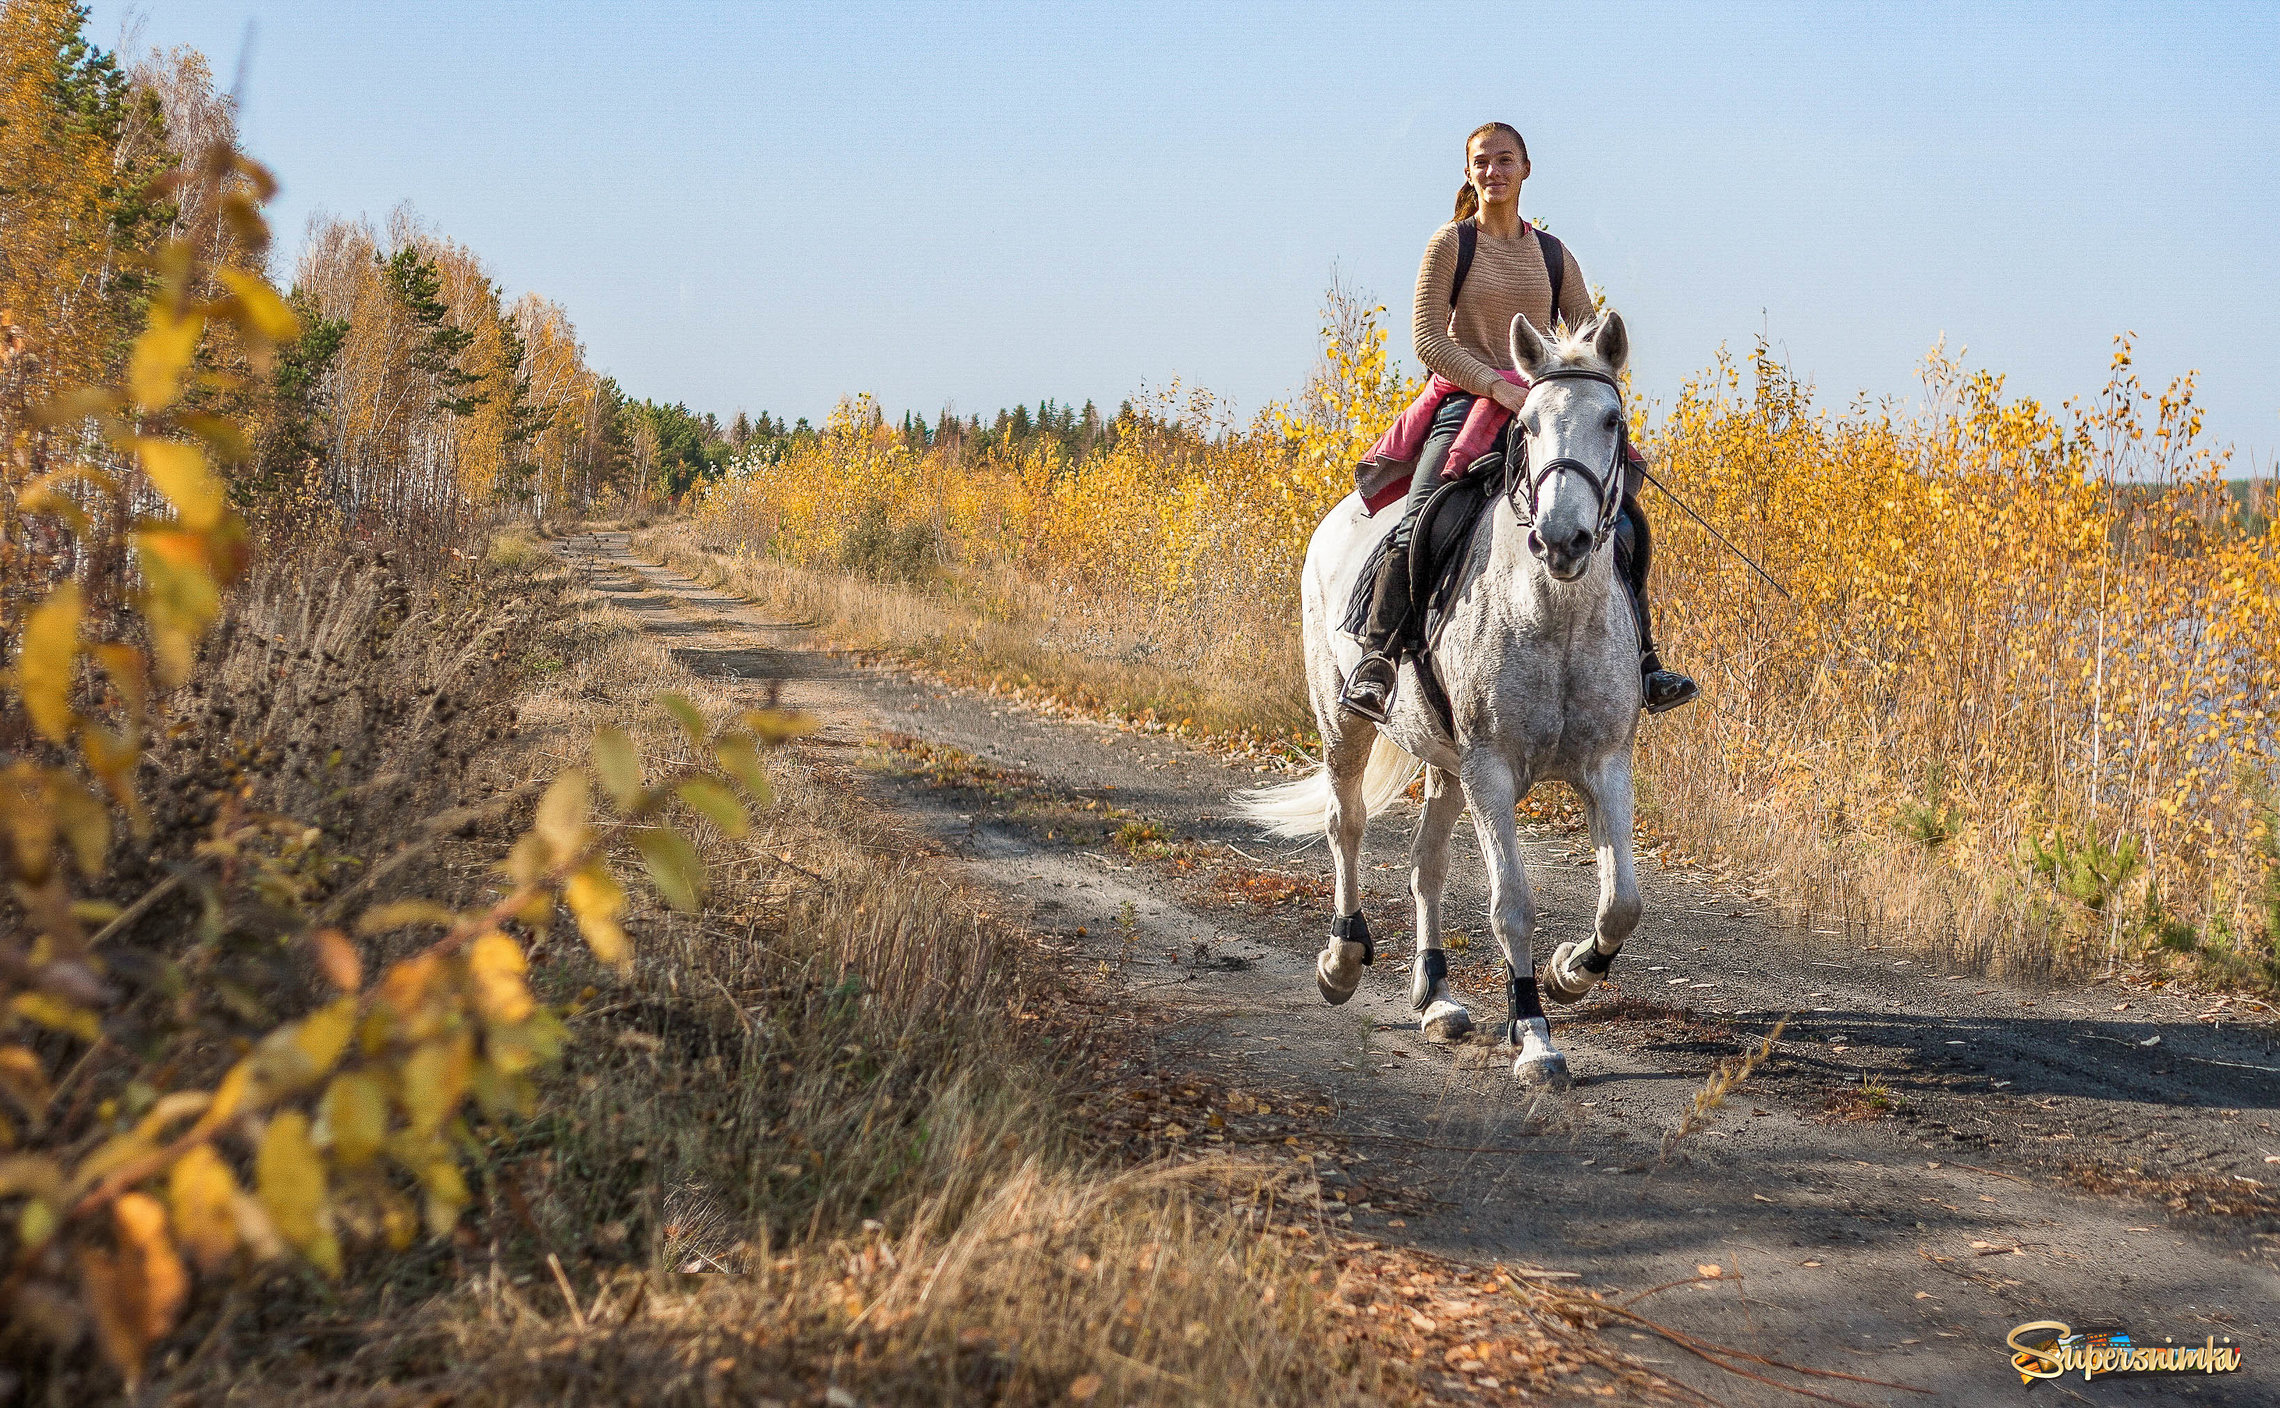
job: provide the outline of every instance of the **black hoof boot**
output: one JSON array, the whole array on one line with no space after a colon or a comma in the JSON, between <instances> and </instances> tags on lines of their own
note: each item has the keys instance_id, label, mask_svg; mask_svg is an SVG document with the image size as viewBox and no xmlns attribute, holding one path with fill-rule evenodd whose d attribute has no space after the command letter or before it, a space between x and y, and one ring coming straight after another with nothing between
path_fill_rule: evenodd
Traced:
<instances>
[{"instance_id":1,"label":"black hoof boot","mask_svg":"<svg viewBox=\"0 0 2280 1408\"><path fill-rule=\"evenodd\" d=\"M1343 1005L1358 988L1361 979L1360 968L1374 964L1374 943L1363 914L1359 912L1334 919L1331 936L1316 960L1318 988L1325 1001L1332 1005ZM1359 948L1359 954L1348 954L1349 948Z\"/></svg>"},{"instance_id":2,"label":"black hoof boot","mask_svg":"<svg viewBox=\"0 0 2280 1408\"><path fill-rule=\"evenodd\" d=\"M1642 707L1650 714L1659 714L1691 702L1700 693L1697 684L1688 676L1671 670L1659 668L1644 674L1642 681Z\"/></svg>"},{"instance_id":3,"label":"black hoof boot","mask_svg":"<svg viewBox=\"0 0 2280 1408\"><path fill-rule=\"evenodd\" d=\"M1395 696L1398 679L1398 666L1386 655L1373 653L1363 657L1348 678L1340 702L1344 709L1374 723L1383 724L1387 721Z\"/></svg>"}]
</instances>

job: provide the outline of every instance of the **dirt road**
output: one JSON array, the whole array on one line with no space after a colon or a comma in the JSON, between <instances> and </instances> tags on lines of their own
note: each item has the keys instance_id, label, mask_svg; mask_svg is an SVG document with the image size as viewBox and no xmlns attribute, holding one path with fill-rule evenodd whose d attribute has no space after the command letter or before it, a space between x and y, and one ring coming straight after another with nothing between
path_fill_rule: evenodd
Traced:
<instances>
[{"instance_id":1,"label":"dirt road","mask_svg":"<svg viewBox=\"0 0 2280 1408\"><path fill-rule=\"evenodd\" d=\"M1079 719L836 659L733 599L630 557L623 534L567 542L605 589L704 676L771 683L825 722L817 756L866 758L865 786L908 813L1029 922L1072 939L1073 961L1110 964L1140 1002L1173 1011L1163 1056L1253 1088L1320 1091L1349 1153L1321 1177L1358 1232L1468 1260L1574 1271L1592 1288L1628 1295L1682 1281L1639 1305L1663 1323L1734 1347L1928 1391L1823 1383L1852 1402L1982 1404L2019 1393L2002 1341L2013 1326L2038 1319L2127 1330L2139 1344L2244 1345L2239 1374L2146 1374L2036 1385L2037 1398L2105 1404L2280 1403L2280 1039L2212 1001L2111 985L2036 991L1940 970L1908 951L1786 925L1766 904L1643 865L1647 917L1614 972L1620 989L1553 1021L1578 1083L1558 1095L1518 1091L1492 1037L1453 1047L1425 1042L1407 1005L1406 806L1371 827L1370 919L1390 940L1352 1003L1331 1009L1317 997L1310 964L1329 921L1324 848L1272 849L1230 813L1228 794L1260 780L1255 764L1217 757L1165 736ZM1477 941L1451 956L1452 975L1485 1029L1502 1016L1480 864L1468 824L1460 824L1447 924ZM1527 849L1543 917L1540 947L1587 933L1597 880L1580 840L1537 829ZM1699 1131L1663 1149L1712 1066L1751 1048L1784 1014L1794 1014L1770 1058ZM1806 1401L1705 1369L1660 1341L1640 1337L1639 1356L1728 1403Z\"/></svg>"}]
</instances>

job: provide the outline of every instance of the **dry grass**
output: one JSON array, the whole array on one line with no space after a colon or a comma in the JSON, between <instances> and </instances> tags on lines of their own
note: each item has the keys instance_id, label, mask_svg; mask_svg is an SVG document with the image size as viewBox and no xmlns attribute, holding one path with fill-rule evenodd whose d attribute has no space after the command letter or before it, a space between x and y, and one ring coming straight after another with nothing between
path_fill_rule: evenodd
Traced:
<instances>
[{"instance_id":1,"label":"dry grass","mask_svg":"<svg viewBox=\"0 0 2280 1408\"><path fill-rule=\"evenodd\" d=\"M1770 1058L1788 1020L1785 1016L1777 1022L1758 1044L1739 1057L1719 1062L1691 1098L1679 1122L1665 1137L1658 1158L1658 1164L1667 1162L1674 1150L1689 1136L1707 1127L1732 1094L1761 1065Z\"/></svg>"},{"instance_id":2,"label":"dry grass","mask_svg":"<svg viewBox=\"0 0 2280 1408\"><path fill-rule=\"evenodd\" d=\"M1278 740L1281 754L1312 739L1296 638L1245 655L1239 668L1181 670L1062 645L1028 616L979 610L966 592L797 566L710 542L702 524L670 519L633 535L633 550L709 586L731 592L786 620L811 623L820 638L838 647L927 669L959 684L1015 690L1081 711L1186 733L1216 745L1258 752L1262 740ZM1994 871L1963 872L1930 849L1885 839L1837 835L1828 815L1745 801L1749 781L1720 748L1666 741L1651 727L1643 733L1641 767L1642 833L1666 846L1665 863L1754 888L1777 891L1802 919L1869 931L1962 968L2028 977L2078 973L2102 961L2096 950L2053 942L2058 915L2048 899ZM1526 808L1537 821L1579 829L1580 809L1566 788L1545 788L1532 795ZM1242 897L1273 904L1298 892L1264 877ZM1148 628L1138 621L1111 636L1130 644L1146 639ZM1094 603L1093 616L1114 614L1114 605Z\"/></svg>"},{"instance_id":3,"label":"dry grass","mask_svg":"<svg viewBox=\"0 0 2280 1408\"><path fill-rule=\"evenodd\" d=\"M2066 1182L2101 1196L2128 1195L2159 1201L2181 1218L2198 1217L2247 1220L2262 1236L2280 1230L2280 1189L2237 1175L2181 1175L2149 1174L2140 1168L2105 1164L2080 1164L2066 1171Z\"/></svg>"},{"instance_id":4,"label":"dry grass","mask_svg":"<svg viewBox=\"0 0 2280 1408\"><path fill-rule=\"evenodd\" d=\"M1116 1030L1031 934L986 918L988 900L960 887L885 817L848 804L847 779L823 764L778 767L779 799L752 836L736 841L699 829L716 883L703 915L635 914L636 970L620 981L567 936L534 947L533 986L570 1009L576 1039L529 1124L477 1127L476 1203L454 1239L406 1262L354 1257L342 1284L326 1289L285 1277L192 1320L160 1389L174 1401L698 1404L822 1400L835 1389L865 1402L1334 1403L1360 1400L1363 1348L1336 1350L1319 1292L1321 1253L1279 1231L1280 1172L1224 1159L1132 1167L1103 1152L1082 1100L1099 1082ZM662 766L686 746L666 716L638 702L673 687L715 712L737 701L676 667L667 651L526 543L495 548L484 572L528 613L514 640L520 736L485 758L503 785L578 761L593 723L635 715L643 753ZM429 865L462 865L455 841L430 848Z\"/></svg>"},{"instance_id":5,"label":"dry grass","mask_svg":"<svg viewBox=\"0 0 2280 1408\"><path fill-rule=\"evenodd\" d=\"M1824 1097L1824 1120L1836 1123L1852 1123L1869 1122L1894 1116L1907 1108L1907 1101L1881 1080L1869 1081L1864 1077L1861 1083L1845 1085L1828 1091Z\"/></svg>"},{"instance_id":6,"label":"dry grass","mask_svg":"<svg viewBox=\"0 0 2280 1408\"><path fill-rule=\"evenodd\" d=\"M805 568L755 554L734 552L687 521L670 521L634 534L634 551L754 602L787 620L813 622L823 640L842 648L923 665L960 683L1021 687L1074 708L1180 732L1229 736L1256 741L1304 738L1312 731L1295 623L1278 629L1260 620L1227 620L1223 630L1203 631L1184 613L1173 621L1136 599L1090 597L1081 605L1006 571L977 574L972 582L914 585L853 573Z\"/></svg>"}]
</instances>

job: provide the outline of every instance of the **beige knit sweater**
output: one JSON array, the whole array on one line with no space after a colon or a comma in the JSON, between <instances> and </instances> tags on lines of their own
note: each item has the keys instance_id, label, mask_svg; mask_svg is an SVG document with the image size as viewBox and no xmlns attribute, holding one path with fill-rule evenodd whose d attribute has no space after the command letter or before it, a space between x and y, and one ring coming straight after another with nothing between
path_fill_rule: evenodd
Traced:
<instances>
[{"instance_id":1,"label":"beige knit sweater","mask_svg":"<svg viewBox=\"0 0 2280 1408\"><path fill-rule=\"evenodd\" d=\"M1500 369L1512 369L1509 335L1513 315L1523 312L1540 331L1548 331L1552 322L1550 281L1534 228L1526 226L1511 240L1479 233L1475 256L1453 313L1449 301L1458 259L1457 225L1452 222L1438 230L1428 245L1417 278L1413 315L1414 349L1425 366L1477 395L1489 395ZM1560 311L1570 328L1581 328L1595 310L1591 295L1573 252L1565 252Z\"/></svg>"}]
</instances>

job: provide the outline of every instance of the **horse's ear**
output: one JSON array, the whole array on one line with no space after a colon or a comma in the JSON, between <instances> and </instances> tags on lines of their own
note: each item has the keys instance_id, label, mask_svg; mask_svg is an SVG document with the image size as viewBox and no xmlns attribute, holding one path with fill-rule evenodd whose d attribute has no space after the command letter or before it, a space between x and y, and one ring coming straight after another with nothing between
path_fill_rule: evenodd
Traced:
<instances>
[{"instance_id":1,"label":"horse's ear","mask_svg":"<svg viewBox=\"0 0 2280 1408\"><path fill-rule=\"evenodd\" d=\"M1547 356L1545 344L1541 336L1524 314L1516 314L1512 323L1510 335L1510 350L1516 369L1531 375Z\"/></svg>"},{"instance_id":2,"label":"horse's ear","mask_svg":"<svg viewBox=\"0 0 2280 1408\"><path fill-rule=\"evenodd\" d=\"M1626 365L1629 352L1627 331L1619 313L1609 307L1600 314L1588 331L1587 337L1595 352L1614 373L1620 374Z\"/></svg>"}]
</instances>

